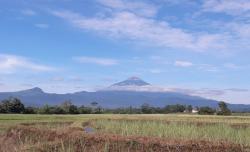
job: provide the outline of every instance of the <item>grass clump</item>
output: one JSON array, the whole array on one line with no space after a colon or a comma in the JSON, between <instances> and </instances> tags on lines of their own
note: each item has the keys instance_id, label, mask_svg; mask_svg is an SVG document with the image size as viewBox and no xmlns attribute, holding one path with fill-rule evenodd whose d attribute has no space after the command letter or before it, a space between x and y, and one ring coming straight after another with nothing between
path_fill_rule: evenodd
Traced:
<instances>
[{"instance_id":1,"label":"grass clump","mask_svg":"<svg viewBox=\"0 0 250 152\"><path fill-rule=\"evenodd\" d=\"M247 145L250 146L250 127L235 127L229 124L221 123L208 123L182 122L170 122L158 121L150 120L152 121L142 120L98 120L94 123L99 133L103 132L108 133L119 134L125 136L135 135L136 136L144 136L157 137L173 139L192 140L199 140L218 141L218 142L222 141L226 141L243 145Z\"/></svg>"}]
</instances>

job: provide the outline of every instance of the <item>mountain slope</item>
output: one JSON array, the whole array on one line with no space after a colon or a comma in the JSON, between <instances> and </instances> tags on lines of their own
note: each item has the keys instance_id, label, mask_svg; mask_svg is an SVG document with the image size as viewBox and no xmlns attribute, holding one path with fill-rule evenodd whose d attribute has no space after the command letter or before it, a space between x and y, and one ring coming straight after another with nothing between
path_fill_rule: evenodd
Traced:
<instances>
[{"instance_id":1,"label":"mountain slope","mask_svg":"<svg viewBox=\"0 0 250 152\"><path fill-rule=\"evenodd\" d=\"M66 100L72 100L73 103L79 105L85 105L89 104L94 101L98 102L101 105L105 107L119 107L136 106L140 106L144 103L148 103L155 106L164 106L168 104L191 104L195 106L207 105L208 106L213 106L217 105L217 101L205 99L204 98L186 95L180 93L168 92L153 92L131 91L108 91L86 92L81 92L70 94L54 94L41 92L41 93L34 92L34 94L29 90L25 91L8 93L0 93L0 99L4 99L10 97L17 97L21 99L25 104L38 105L51 104L56 105L54 104L59 104Z\"/></svg>"},{"instance_id":2,"label":"mountain slope","mask_svg":"<svg viewBox=\"0 0 250 152\"><path fill-rule=\"evenodd\" d=\"M99 91L93 92L89 92L83 91L70 94L62 94L46 93L39 88L35 88L27 90L15 92L6 92L0 93L0 100L2 100L11 97L15 97L20 98L25 105L40 106L47 104L54 105L62 104L61 103L66 100L71 100L74 104L79 105L90 105L91 102L98 102L101 106L109 108L124 107L132 106L135 107L141 106L142 104L147 103L153 106L158 106L162 107L166 105L173 104L179 104L197 106L204 106L217 107L218 102L214 100L206 99L201 97L184 94L176 92L159 91L150 89L145 91L144 89L138 90L138 88L155 88L148 83L138 78L131 78L122 82L114 84L110 87L113 89L104 89ZM233 104L229 104L229 107L234 110L240 111L245 110L250 110L250 105ZM129 87L133 90L129 90L123 89Z\"/></svg>"}]
</instances>

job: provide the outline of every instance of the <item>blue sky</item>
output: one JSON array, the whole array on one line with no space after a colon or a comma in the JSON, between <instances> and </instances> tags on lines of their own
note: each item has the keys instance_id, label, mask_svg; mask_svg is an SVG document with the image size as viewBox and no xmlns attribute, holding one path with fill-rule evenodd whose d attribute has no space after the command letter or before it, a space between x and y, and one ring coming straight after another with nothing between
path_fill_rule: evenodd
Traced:
<instances>
[{"instance_id":1,"label":"blue sky","mask_svg":"<svg viewBox=\"0 0 250 152\"><path fill-rule=\"evenodd\" d=\"M34 87L41 87L44 91L61 93L85 90L93 91L132 76L138 76L152 84L178 91L234 103L250 103L249 79L250 75L250 0L200 0L195 1L183 0L156 0L152 1L146 0L38 0L1 0L0 6L0 92L26 89Z\"/></svg>"}]
</instances>

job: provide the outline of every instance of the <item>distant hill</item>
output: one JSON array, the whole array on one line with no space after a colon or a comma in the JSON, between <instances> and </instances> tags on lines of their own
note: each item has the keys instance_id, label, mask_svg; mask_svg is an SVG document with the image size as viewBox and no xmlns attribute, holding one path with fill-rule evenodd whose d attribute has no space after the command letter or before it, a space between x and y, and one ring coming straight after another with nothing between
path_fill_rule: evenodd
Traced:
<instances>
[{"instance_id":1,"label":"distant hill","mask_svg":"<svg viewBox=\"0 0 250 152\"><path fill-rule=\"evenodd\" d=\"M165 91L153 86L139 78L133 77L124 81L111 85L111 86L95 92L88 92L84 91L80 92L64 94L46 93L41 88L36 88L15 92L4 92L0 93L0 100L2 100L11 97L15 97L20 98L25 105L40 106L47 104L56 105L61 103L66 100L71 100L74 104L79 105L90 105L91 102L96 102L103 107L109 108L126 107L131 106L136 107L140 106L145 103L147 103L153 106L157 106L162 107L166 105L173 104L179 104L197 106L208 106L216 108L218 103L218 101L190 95L185 94L176 92ZM241 111L245 110L246 111L250 111L250 105L234 104L229 104L229 106L232 110Z\"/></svg>"}]
</instances>

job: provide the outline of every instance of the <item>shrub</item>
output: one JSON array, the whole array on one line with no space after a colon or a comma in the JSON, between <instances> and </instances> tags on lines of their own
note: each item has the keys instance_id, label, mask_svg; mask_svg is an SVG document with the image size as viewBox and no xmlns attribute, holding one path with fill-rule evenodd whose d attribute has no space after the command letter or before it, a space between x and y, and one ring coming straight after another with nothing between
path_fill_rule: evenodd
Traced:
<instances>
[{"instance_id":1,"label":"shrub","mask_svg":"<svg viewBox=\"0 0 250 152\"><path fill-rule=\"evenodd\" d=\"M11 96L11 98L3 100L0 105L1 105L0 108L1 106L0 111L2 113L23 113L25 109L25 108L21 101L17 98L12 98Z\"/></svg>"},{"instance_id":2,"label":"shrub","mask_svg":"<svg viewBox=\"0 0 250 152\"><path fill-rule=\"evenodd\" d=\"M209 107L200 107L198 113L198 114L205 115L213 115L215 112L215 110Z\"/></svg>"},{"instance_id":3,"label":"shrub","mask_svg":"<svg viewBox=\"0 0 250 152\"><path fill-rule=\"evenodd\" d=\"M36 114L37 113L36 108L32 107L26 107L23 113L26 114Z\"/></svg>"},{"instance_id":4,"label":"shrub","mask_svg":"<svg viewBox=\"0 0 250 152\"><path fill-rule=\"evenodd\" d=\"M89 107L81 106L78 108L78 112L81 114L91 114L92 113L92 109Z\"/></svg>"}]
</instances>

